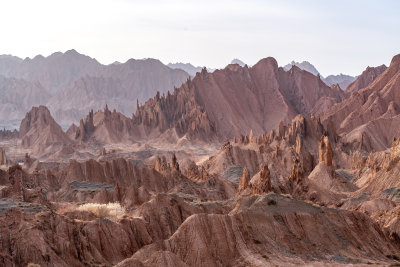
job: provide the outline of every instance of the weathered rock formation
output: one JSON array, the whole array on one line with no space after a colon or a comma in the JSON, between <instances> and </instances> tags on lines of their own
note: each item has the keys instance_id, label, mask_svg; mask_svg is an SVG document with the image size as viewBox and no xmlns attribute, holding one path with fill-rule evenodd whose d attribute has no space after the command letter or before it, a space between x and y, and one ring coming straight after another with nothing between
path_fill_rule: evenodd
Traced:
<instances>
[{"instance_id":1,"label":"weathered rock formation","mask_svg":"<svg viewBox=\"0 0 400 267\"><path fill-rule=\"evenodd\" d=\"M333 157L333 153L331 145L328 137L326 136L324 136L320 139L318 152L319 158L318 156L319 162L322 162L326 164L326 166L332 166Z\"/></svg>"},{"instance_id":2,"label":"weathered rock formation","mask_svg":"<svg viewBox=\"0 0 400 267\"><path fill-rule=\"evenodd\" d=\"M61 128L55 121L51 115L49 110L44 106L40 106L38 107L33 107L30 112L27 113L25 117L21 122L19 133L19 136L22 140L22 146L28 148L28 147L33 148L36 150L43 150L49 146L61 146L65 144L69 144L72 142Z\"/></svg>"},{"instance_id":3,"label":"weathered rock formation","mask_svg":"<svg viewBox=\"0 0 400 267\"><path fill-rule=\"evenodd\" d=\"M258 174L255 175L251 180L251 192L254 194L261 194L266 193L272 191L271 181L270 172L267 165L262 165Z\"/></svg>"},{"instance_id":4,"label":"weathered rock formation","mask_svg":"<svg viewBox=\"0 0 400 267\"><path fill-rule=\"evenodd\" d=\"M209 73L204 70L170 94L160 97L159 93L155 98L146 102L143 106L139 106L134 117L135 125L141 126L152 132L155 127L159 132L163 132L170 128L175 128L179 136L187 135L199 138L206 138L210 136L216 136L220 139L232 138L252 129L253 134L257 135L278 127L281 121L289 122L297 113L307 114L321 112L325 107L322 103L329 101L336 103L342 100L345 94L339 89L329 88L317 77L296 67L287 72L277 66L277 62L272 58L267 58L260 61L251 68L234 65L229 65L224 69ZM225 114L222 118L219 114Z\"/></svg>"},{"instance_id":5,"label":"weathered rock formation","mask_svg":"<svg viewBox=\"0 0 400 267\"><path fill-rule=\"evenodd\" d=\"M74 138L79 140L84 141L88 138L89 138L92 133L93 133L95 129L93 121L93 110L91 110L84 121L82 118L80 121L79 127L80 128L76 129L75 136ZM69 130L73 131L75 129L74 125L72 125Z\"/></svg>"},{"instance_id":6,"label":"weathered rock formation","mask_svg":"<svg viewBox=\"0 0 400 267\"><path fill-rule=\"evenodd\" d=\"M390 147L392 140L397 137L400 130L400 97L398 88L400 87L400 54L392 58L390 66L371 83L366 87L351 94L347 99L321 114L321 120L324 125L331 123L336 129L337 134L341 136L344 142L351 144L353 148L359 148L362 139L362 149L367 151L376 150L383 150ZM384 70L384 67L379 68Z\"/></svg>"},{"instance_id":7,"label":"weathered rock formation","mask_svg":"<svg viewBox=\"0 0 400 267\"><path fill-rule=\"evenodd\" d=\"M186 266L220 266L222 261L226 266L263 266L280 264L287 265L299 265L316 264L315 260L328 264L339 264L337 258L344 259L349 262L353 259L363 258L362 263L368 261L379 265L392 260L385 256L397 254L397 245L384 234L370 218L360 212L340 211L313 206L309 204L274 194L268 194L260 196L251 196L238 203L237 207L228 214L196 214L189 217L171 237L159 243L144 247L118 266L131 266L140 263L147 267L153 259L166 254L171 265ZM314 251L316 260L303 256L305 251ZM353 249L337 249L344 243ZM195 257L190 249L194 246L198 247ZM380 250L376 249L372 244L381 243ZM291 228L291 235L284 234ZM367 261L364 250L369 252Z\"/></svg>"}]
</instances>

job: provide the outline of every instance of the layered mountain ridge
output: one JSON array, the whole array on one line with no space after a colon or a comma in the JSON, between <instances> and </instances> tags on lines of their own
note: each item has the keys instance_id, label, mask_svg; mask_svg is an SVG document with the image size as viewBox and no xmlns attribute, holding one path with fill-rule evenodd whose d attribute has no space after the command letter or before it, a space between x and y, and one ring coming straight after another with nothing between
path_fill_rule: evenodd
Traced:
<instances>
[{"instance_id":1,"label":"layered mountain ridge","mask_svg":"<svg viewBox=\"0 0 400 267\"><path fill-rule=\"evenodd\" d=\"M106 143L113 143L131 140L164 136L176 135L176 140L185 136L190 139L222 141L247 132L251 128L256 135L277 128L282 121L287 123L298 114L309 115L313 113L317 114L344 99L344 94L340 88L326 86L319 78L294 66L287 72L278 67L276 60L272 58L265 58L250 68L246 66L242 67L236 64L229 65L224 69L209 73L204 69L193 78L189 79L172 93L168 92L162 95L158 92L155 96L142 105L137 104L136 112L131 119L116 111L111 112L107 105L104 111L95 112L91 111L85 120L81 120L79 128L74 126L68 131L70 138L83 141L92 137L98 141ZM115 84L111 81L103 78L96 81L100 90L107 91ZM97 97L93 94L90 98Z\"/></svg>"},{"instance_id":2,"label":"layered mountain ridge","mask_svg":"<svg viewBox=\"0 0 400 267\"><path fill-rule=\"evenodd\" d=\"M287 72L278 67L276 60L272 58L267 58L260 61L251 68L240 66L236 64L228 65L224 70L217 70L210 74L204 69L191 80L187 81L183 86L175 90L173 94L168 94L163 97L156 97L140 106L134 118L136 123L143 124L149 123L162 129L167 125L182 125L180 113L171 117L170 111L178 110L188 115L193 114L193 109L200 113L205 112L201 120L192 122L192 129L196 129L196 125L203 125L204 118L210 121L207 125L213 125L218 138L230 138L236 135L246 132L251 128L256 133L264 132L278 127L281 121L289 121L298 113L310 114L320 112L333 103L340 102L344 96L343 91L328 87L317 77L296 67ZM175 101L180 98L186 101Z\"/></svg>"},{"instance_id":3,"label":"layered mountain ridge","mask_svg":"<svg viewBox=\"0 0 400 267\"><path fill-rule=\"evenodd\" d=\"M400 131L399 106L400 68L400 55L396 55L392 60L389 67L381 66L375 69L369 68L359 78L351 88L355 88L354 92L346 99L342 102L325 111L321 116L323 122L331 121L336 127L337 132L350 143L354 143L368 150L370 149L381 150L390 147L394 138L399 136ZM382 72L379 76L375 76L375 72Z\"/></svg>"},{"instance_id":4,"label":"layered mountain ridge","mask_svg":"<svg viewBox=\"0 0 400 267\"><path fill-rule=\"evenodd\" d=\"M33 106L44 104L49 107L58 122L64 126L69 125L73 122L77 122L91 110L103 108L106 103L129 116L135 111L136 106L129 104L138 100L142 102L155 95L156 91L167 92L182 84L189 76L186 72L169 68L156 59L135 60L131 59L124 63L118 64L103 65L94 59L81 54L74 50L70 50L64 53L58 52L47 57L37 56L32 59L28 58L24 60L7 56L0 58L0 75L5 76L0 81L0 88L4 88L7 92L12 89L16 92L20 91L24 95L31 95L29 105L17 104L5 98L1 100L9 106L3 106L4 113L0 113L0 119L8 113L13 113L15 118L22 119L24 114ZM5 79L23 80L25 84L15 85L11 89L9 83ZM7 124L7 118L3 122Z\"/></svg>"}]
</instances>

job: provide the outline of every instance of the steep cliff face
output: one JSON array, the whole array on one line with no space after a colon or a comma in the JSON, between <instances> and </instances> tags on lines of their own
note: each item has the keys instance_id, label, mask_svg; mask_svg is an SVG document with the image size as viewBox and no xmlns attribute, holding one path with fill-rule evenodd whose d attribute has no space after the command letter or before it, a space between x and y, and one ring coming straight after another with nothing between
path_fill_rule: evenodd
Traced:
<instances>
[{"instance_id":1,"label":"steep cliff face","mask_svg":"<svg viewBox=\"0 0 400 267\"><path fill-rule=\"evenodd\" d=\"M362 143L362 149L369 150L382 150L390 147L393 138L397 137L400 130L400 94L398 88L400 88L400 54L392 58L390 66L371 83L363 89L354 92L344 101L334 106L321 114L321 119L324 124L331 123L335 126L337 133L342 136L345 141L349 143L353 143L355 147L359 147Z\"/></svg>"},{"instance_id":2,"label":"steep cliff face","mask_svg":"<svg viewBox=\"0 0 400 267\"><path fill-rule=\"evenodd\" d=\"M215 126L210 120L207 113L204 108L199 105L196 95L195 87L192 81L188 80L182 87L175 89L174 93L161 96L158 92L155 97L149 100L142 106L138 105L136 113L132 118L136 128L140 129L142 135L152 135L162 133L169 129L175 129L177 133L180 137L186 135L190 138L194 138L206 140L212 140L217 134Z\"/></svg>"},{"instance_id":3,"label":"steep cliff face","mask_svg":"<svg viewBox=\"0 0 400 267\"><path fill-rule=\"evenodd\" d=\"M256 135L277 128L281 121L289 122L297 113L309 114L313 112L319 112L343 99L344 95L340 89L326 86L318 77L294 67L287 72L277 66L277 62L272 58L261 59L253 68L241 67L237 64L229 65L224 69L209 73L204 69L193 78L170 94L163 96L158 95L137 108L137 112L133 118L136 125L142 125L148 131L155 127L160 133L171 127L175 128L180 136L186 134L197 137L214 136L221 140L243 134L252 129Z\"/></svg>"}]
</instances>

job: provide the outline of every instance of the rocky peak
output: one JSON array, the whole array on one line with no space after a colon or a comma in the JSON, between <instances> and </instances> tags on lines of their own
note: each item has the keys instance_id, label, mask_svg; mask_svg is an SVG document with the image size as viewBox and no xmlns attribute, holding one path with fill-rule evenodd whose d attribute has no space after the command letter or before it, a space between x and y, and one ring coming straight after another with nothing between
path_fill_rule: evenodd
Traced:
<instances>
[{"instance_id":1,"label":"rocky peak","mask_svg":"<svg viewBox=\"0 0 400 267\"><path fill-rule=\"evenodd\" d=\"M268 69L272 68L273 70L277 70L278 68L278 64L275 58L271 57L266 57L268 58L264 58L257 62L254 66L255 69L263 69L267 68Z\"/></svg>"},{"instance_id":2,"label":"rocky peak","mask_svg":"<svg viewBox=\"0 0 400 267\"><path fill-rule=\"evenodd\" d=\"M261 194L272 191L271 181L270 172L267 165L261 165L259 173L252 180L251 188L251 192L254 194Z\"/></svg>"},{"instance_id":3,"label":"rocky peak","mask_svg":"<svg viewBox=\"0 0 400 267\"><path fill-rule=\"evenodd\" d=\"M93 119L94 115L93 110L91 110L87 116L85 120L80 119L80 124L79 129L76 133L75 139L77 139L83 141L88 139L90 135L94 132L95 128ZM108 109L107 105L105 110L109 110Z\"/></svg>"},{"instance_id":4,"label":"rocky peak","mask_svg":"<svg viewBox=\"0 0 400 267\"><path fill-rule=\"evenodd\" d=\"M50 112L47 107L43 106L38 106L40 107L32 107L32 109L26 114L25 118L21 121L20 128L20 137L24 136L31 128L34 124L37 124L43 126L53 121L55 122L51 116Z\"/></svg>"},{"instance_id":5,"label":"rocky peak","mask_svg":"<svg viewBox=\"0 0 400 267\"><path fill-rule=\"evenodd\" d=\"M390 67L395 66L396 66L400 67L400 54L397 55L392 58L391 64L390 62Z\"/></svg>"},{"instance_id":6,"label":"rocky peak","mask_svg":"<svg viewBox=\"0 0 400 267\"><path fill-rule=\"evenodd\" d=\"M210 177L209 173L208 173L204 167L205 166L197 166L195 162L191 160L190 161L184 173L185 176L192 180L199 181L205 181L209 179Z\"/></svg>"},{"instance_id":7,"label":"rocky peak","mask_svg":"<svg viewBox=\"0 0 400 267\"><path fill-rule=\"evenodd\" d=\"M60 145L72 143L66 134L62 129L56 122L51 115L49 110L44 106L40 106L38 107L32 107L31 111L26 114L25 118L21 121L19 135L22 140L22 146L26 148L30 147L35 149L42 150L49 145Z\"/></svg>"}]
</instances>

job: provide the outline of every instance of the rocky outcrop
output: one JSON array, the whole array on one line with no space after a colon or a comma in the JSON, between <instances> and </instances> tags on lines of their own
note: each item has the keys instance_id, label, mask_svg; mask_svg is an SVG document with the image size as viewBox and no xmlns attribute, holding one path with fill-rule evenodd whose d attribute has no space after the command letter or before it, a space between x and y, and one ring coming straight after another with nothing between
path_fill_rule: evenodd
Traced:
<instances>
[{"instance_id":1,"label":"rocky outcrop","mask_svg":"<svg viewBox=\"0 0 400 267\"><path fill-rule=\"evenodd\" d=\"M155 170L161 173L169 173L173 171L177 171L178 172L180 171L179 166L175 153L171 155L171 163L167 163L166 157L164 155L162 156L157 156L155 160L154 167ZM190 168L193 169L193 168L194 167Z\"/></svg>"},{"instance_id":2,"label":"rocky outcrop","mask_svg":"<svg viewBox=\"0 0 400 267\"><path fill-rule=\"evenodd\" d=\"M296 185L301 183L303 180L305 176L304 170L302 165L298 158L293 158L292 166L290 172L288 179L289 183L289 189Z\"/></svg>"},{"instance_id":3,"label":"rocky outcrop","mask_svg":"<svg viewBox=\"0 0 400 267\"><path fill-rule=\"evenodd\" d=\"M76 130L74 138L79 140L84 141L89 138L94 131L95 129L93 121L93 110L91 110L84 121L82 118L80 121L79 128ZM75 128L73 126L70 127L70 128L72 132Z\"/></svg>"},{"instance_id":4,"label":"rocky outcrop","mask_svg":"<svg viewBox=\"0 0 400 267\"><path fill-rule=\"evenodd\" d=\"M19 136L22 140L22 146L26 148L32 148L37 151L42 151L49 146L60 146L71 143L71 141L59 125L55 121L51 115L49 110L44 106L40 106L38 107L33 107L30 112L27 113L25 117L21 122L19 132Z\"/></svg>"},{"instance_id":5,"label":"rocky outcrop","mask_svg":"<svg viewBox=\"0 0 400 267\"><path fill-rule=\"evenodd\" d=\"M204 166L200 165L199 167L194 161L190 161L184 173L185 176L192 180L199 181L205 181L209 179L210 177L209 173L205 170Z\"/></svg>"},{"instance_id":6,"label":"rocky outcrop","mask_svg":"<svg viewBox=\"0 0 400 267\"><path fill-rule=\"evenodd\" d=\"M362 149L369 151L374 150L379 151L390 147L392 141L398 134L400 130L400 97L398 89L400 85L400 54L392 58L390 66L379 75L366 87L352 93L347 99L321 114L321 122L326 125L330 122L335 127L337 134L341 137L343 141L349 144L355 149L360 147L360 141L363 140ZM375 72L371 69L368 69L366 74ZM385 68L381 66L378 73Z\"/></svg>"},{"instance_id":7,"label":"rocky outcrop","mask_svg":"<svg viewBox=\"0 0 400 267\"><path fill-rule=\"evenodd\" d=\"M178 137L186 136L191 139L211 140L216 138L216 130L214 124L209 120L207 112L198 104L192 83L189 79L181 88L175 90L173 94L168 93L164 96L160 96L159 92L154 98L149 100L142 106L138 106L136 113L132 118L136 128L140 128L145 133L150 136L162 133L172 128L177 133Z\"/></svg>"},{"instance_id":8,"label":"rocky outcrop","mask_svg":"<svg viewBox=\"0 0 400 267\"><path fill-rule=\"evenodd\" d=\"M262 165L258 174L254 176L251 180L251 193L254 194L261 194L266 193L272 191L271 181L270 172L267 165Z\"/></svg>"},{"instance_id":9,"label":"rocky outcrop","mask_svg":"<svg viewBox=\"0 0 400 267\"><path fill-rule=\"evenodd\" d=\"M318 155L319 162L322 162L326 164L326 166L332 166L333 157L333 153L331 145L328 137L326 136L322 136L319 143L318 153L319 157Z\"/></svg>"},{"instance_id":10,"label":"rocky outcrop","mask_svg":"<svg viewBox=\"0 0 400 267\"><path fill-rule=\"evenodd\" d=\"M159 172L164 172L168 170L169 168L168 163L167 165L166 157L164 156L160 157L158 155L155 161L154 168L154 169Z\"/></svg>"},{"instance_id":11,"label":"rocky outcrop","mask_svg":"<svg viewBox=\"0 0 400 267\"><path fill-rule=\"evenodd\" d=\"M85 142L89 141L98 142L105 144L115 143L130 142L137 138L143 138L144 136L140 130L140 129L134 127L133 120L116 111L117 110L110 111L107 104L104 109L95 113L91 110L84 120L81 120L79 128L73 125L72 124L67 132L68 136L73 136L73 139L81 142Z\"/></svg>"}]
</instances>

